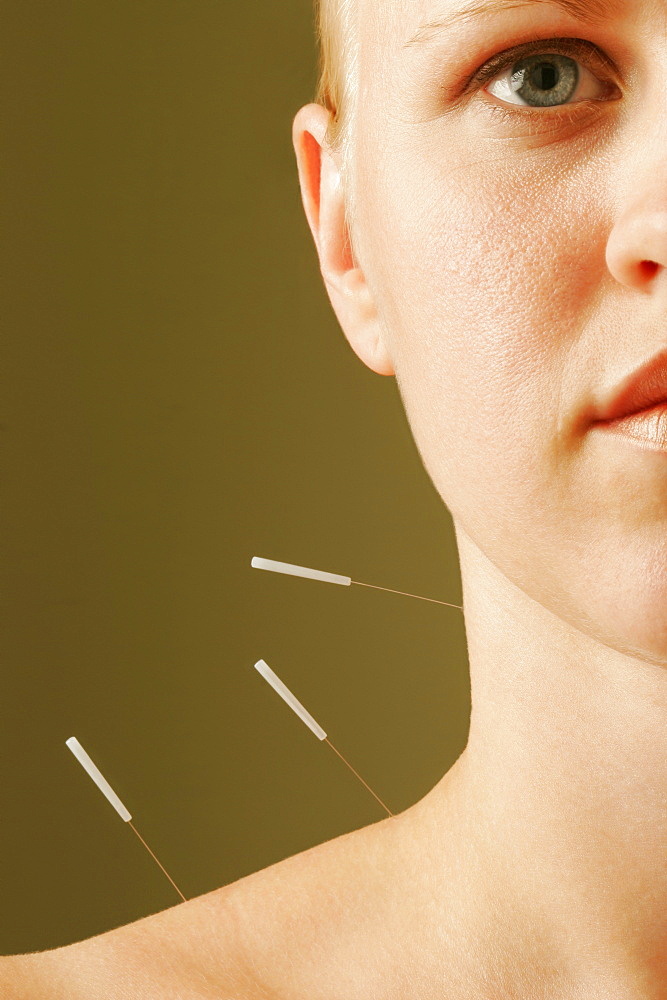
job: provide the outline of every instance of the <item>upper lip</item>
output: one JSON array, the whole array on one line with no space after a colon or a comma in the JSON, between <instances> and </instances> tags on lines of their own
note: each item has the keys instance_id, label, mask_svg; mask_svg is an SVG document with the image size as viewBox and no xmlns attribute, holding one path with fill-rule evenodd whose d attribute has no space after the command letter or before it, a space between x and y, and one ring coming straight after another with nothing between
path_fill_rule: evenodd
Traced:
<instances>
[{"instance_id":1,"label":"upper lip","mask_svg":"<svg viewBox=\"0 0 667 1000\"><path fill-rule=\"evenodd\" d=\"M667 349L663 349L645 364L625 378L613 391L597 413L598 420L606 422L619 419L640 411L648 409L662 403L667 403Z\"/></svg>"}]
</instances>

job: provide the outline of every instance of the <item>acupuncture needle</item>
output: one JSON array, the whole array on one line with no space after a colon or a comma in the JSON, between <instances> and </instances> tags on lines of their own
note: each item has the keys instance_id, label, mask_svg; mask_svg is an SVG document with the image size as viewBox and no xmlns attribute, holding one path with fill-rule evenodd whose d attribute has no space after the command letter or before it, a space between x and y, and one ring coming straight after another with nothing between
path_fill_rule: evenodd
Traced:
<instances>
[{"instance_id":1,"label":"acupuncture needle","mask_svg":"<svg viewBox=\"0 0 667 1000\"><path fill-rule=\"evenodd\" d=\"M90 757L75 737L70 737L65 743L123 820L129 825L176 890L183 901L188 901L159 860L140 834L133 824L131 815L120 799L103 776Z\"/></svg>"},{"instance_id":2,"label":"acupuncture needle","mask_svg":"<svg viewBox=\"0 0 667 1000\"><path fill-rule=\"evenodd\" d=\"M390 817L394 815L380 798L328 738L326 733L291 691L264 660L260 659L254 665L257 670L320 740L326 742L342 760L380 804Z\"/></svg>"},{"instance_id":3,"label":"acupuncture needle","mask_svg":"<svg viewBox=\"0 0 667 1000\"><path fill-rule=\"evenodd\" d=\"M351 579L350 577L283 562L276 561L255 556L251 561L251 567L297 576L347 586L354 584L381 590L406 596L463 610L462 606L439 600L412 594Z\"/></svg>"}]
</instances>

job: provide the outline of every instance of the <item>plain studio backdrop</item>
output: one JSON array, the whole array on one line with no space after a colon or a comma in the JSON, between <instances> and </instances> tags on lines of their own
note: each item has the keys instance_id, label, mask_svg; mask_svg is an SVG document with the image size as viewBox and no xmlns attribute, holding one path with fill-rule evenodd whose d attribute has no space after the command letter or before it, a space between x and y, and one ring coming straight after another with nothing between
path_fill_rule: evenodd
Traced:
<instances>
[{"instance_id":1,"label":"plain studio backdrop","mask_svg":"<svg viewBox=\"0 0 667 1000\"><path fill-rule=\"evenodd\" d=\"M395 813L423 796L459 756L467 741L470 690L462 612L362 587L344 588L251 569L253 555L310 566L374 584L461 604L459 572L452 520L426 474L409 431L394 379L369 372L349 348L330 305L301 203L290 129L295 112L314 97L316 50L311 0L97 2L8 0L3 17L2 565L1 818L0 953L43 950L88 937L178 903L176 892L64 745L75 735L129 808L138 829L188 898L215 889L333 837L384 818L383 810L327 745L319 742L252 667L262 657L307 707L340 750Z\"/></svg>"}]
</instances>

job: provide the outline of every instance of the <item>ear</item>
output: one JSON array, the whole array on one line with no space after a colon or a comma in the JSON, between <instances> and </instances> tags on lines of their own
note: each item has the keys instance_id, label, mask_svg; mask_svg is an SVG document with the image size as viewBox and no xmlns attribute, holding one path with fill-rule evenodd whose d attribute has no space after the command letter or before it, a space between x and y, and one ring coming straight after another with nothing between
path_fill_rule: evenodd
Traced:
<instances>
[{"instance_id":1,"label":"ear","mask_svg":"<svg viewBox=\"0 0 667 1000\"><path fill-rule=\"evenodd\" d=\"M339 158L324 140L332 113L319 104L311 103L300 108L293 121L292 137L296 155L302 200L307 218L317 249L321 271L332 306L349 343L357 355L371 370L384 375L396 374L382 337L380 323L376 307L362 270L354 259L344 215L344 193L339 166Z\"/></svg>"}]
</instances>

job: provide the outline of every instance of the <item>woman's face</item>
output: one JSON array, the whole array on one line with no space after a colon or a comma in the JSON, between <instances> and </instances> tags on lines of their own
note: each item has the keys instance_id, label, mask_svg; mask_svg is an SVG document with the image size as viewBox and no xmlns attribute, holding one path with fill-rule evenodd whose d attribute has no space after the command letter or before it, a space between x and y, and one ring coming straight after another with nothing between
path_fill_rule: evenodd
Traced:
<instances>
[{"instance_id":1,"label":"woman's face","mask_svg":"<svg viewBox=\"0 0 667 1000\"><path fill-rule=\"evenodd\" d=\"M595 410L623 378L667 345L667 3L642 0L616 5L616 12L587 24L552 3L496 4L498 11L422 32L423 40L406 45L421 25L454 14L462 0L380 4L364 0L361 12L360 98L356 137L358 260L373 295L413 433L426 467L455 522L510 580L560 617L612 647L667 665L667 451L649 451L591 425ZM478 70L503 51L508 54L483 83L465 84ZM602 4L583 0L589 13Z\"/></svg>"}]
</instances>

